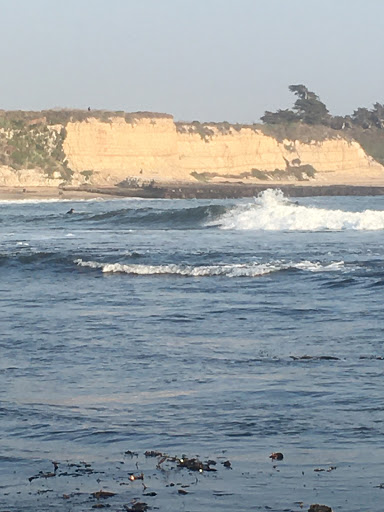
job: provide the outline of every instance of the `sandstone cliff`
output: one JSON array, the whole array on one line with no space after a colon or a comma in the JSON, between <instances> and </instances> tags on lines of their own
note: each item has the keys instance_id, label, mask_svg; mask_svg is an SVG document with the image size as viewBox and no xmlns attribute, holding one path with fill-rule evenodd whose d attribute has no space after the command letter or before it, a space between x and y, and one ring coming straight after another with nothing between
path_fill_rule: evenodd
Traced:
<instances>
[{"instance_id":1,"label":"sandstone cliff","mask_svg":"<svg viewBox=\"0 0 384 512\"><path fill-rule=\"evenodd\" d=\"M122 182L133 178L143 182L154 180L158 182L193 182L197 180L214 182L231 181L256 182L265 181L323 180L339 182L356 178L384 177L384 168L367 155L357 142L338 137L318 142L305 143L291 140L279 141L251 127L221 129L214 125L186 124L175 124L172 118L142 118L130 123L121 118L114 118L108 123L92 119L81 122L69 122L66 127L67 134L63 144L69 167L76 172L93 171L89 181L97 184Z\"/></svg>"},{"instance_id":2,"label":"sandstone cliff","mask_svg":"<svg viewBox=\"0 0 384 512\"><path fill-rule=\"evenodd\" d=\"M129 185L178 182L195 183L202 181L212 183L229 182L258 183L306 181L316 184L330 183L351 184L374 180L384 182L384 167L368 155L356 141L343 138L338 131L321 141L279 140L263 133L260 127L223 124L175 123L171 116L154 114L119 114L100 117L83 114L77 122L71 116L60 124L48 123L46 116L30 120L20 129L0 128L0 149L4 154L0 162L0 186L57 186L64 183L73 185L90 184L98 186L113 185L124 182ZM12 168L12 157L18 156L18 166ZM33 154L30 149L35 146Z\"/></svg>"}]
</instances>

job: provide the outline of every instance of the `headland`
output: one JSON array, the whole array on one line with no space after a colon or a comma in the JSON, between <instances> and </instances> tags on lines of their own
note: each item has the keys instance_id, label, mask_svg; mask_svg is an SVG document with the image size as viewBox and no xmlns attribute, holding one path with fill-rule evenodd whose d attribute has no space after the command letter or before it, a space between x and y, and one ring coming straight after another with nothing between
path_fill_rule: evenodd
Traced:
<instances>
[{"instance_id":1,"label":"headland","mask_svg":"<svg viewBox=\"0 0 384 512\"><path fill-rule=\"evenodd\" d=\"M384 194L384 163L380 152L384 144L384 130L375 129L370 131L354 126L349 130L338 129L331 126L306 124L301 121L288 124L259 124L245 125L225 123L175 122L172 115L146 112L128 113L123 112L51 110L38 112L0 111L0 199L56 198L61 199L89 198L110 196L114 197L205 198L254 196L267 188L280 188L289 196L318 195L371 195Z\"/></svg>"}]
</instances>

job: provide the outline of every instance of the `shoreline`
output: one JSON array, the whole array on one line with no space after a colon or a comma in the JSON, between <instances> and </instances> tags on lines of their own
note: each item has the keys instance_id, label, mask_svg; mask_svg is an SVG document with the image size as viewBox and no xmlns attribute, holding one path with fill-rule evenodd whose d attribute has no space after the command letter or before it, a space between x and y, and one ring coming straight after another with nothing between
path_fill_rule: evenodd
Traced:
<instances>
[{"instance_id":1,"label":"shoreline","mask_svg":"<svg viewBox=\"0 0 384 512\"><path fill-rule=\"evenodd\" d=\"M232 199L246 197L254 197L268 189L277 189L282 191L285 196L290 197L331 196L373 196L384 195L384 184L329 184L315 185L307 183L294 184L280 183L273 182L253 185L239 183L207 184L194 184L178 183L159 185L155 187L132 188L122 187L64 187L60 188L50 187L0 187L0 201L56 200L71 201L76 200L130 198L163 199Z\"/></svg>"}]
</instances>

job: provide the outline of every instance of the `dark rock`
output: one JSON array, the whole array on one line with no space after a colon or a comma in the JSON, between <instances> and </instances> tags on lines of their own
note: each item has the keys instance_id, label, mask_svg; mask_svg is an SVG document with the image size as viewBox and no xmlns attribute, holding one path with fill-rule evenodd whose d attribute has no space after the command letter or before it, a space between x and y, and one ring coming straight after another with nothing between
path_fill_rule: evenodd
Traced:
<instances>
[{"instance_id":1,"label":"dark rock","mask_svg":"<svg viewBox=\"0 0 384 512\"><path fill-rule=\"evenodd\" d=\"M131 474L129 477L129 478L131 481L140 480L144 480L144 474L142 473L138 475Z\"/></svg>"},{"instance_id":2,"label":"dark rock","mask_svg":"<svg viewBox=\"0 0 384 512\"><path fill-rule=\"evenodd\" d=\"M189 493L183 489L179 489L178 492L178 493L182 495L186 495Z\"/></svg>"},{"instance_id":3,"label":"dark rock","mask_svg":"<svg viewBox=\"0 0 384 512\"><path fill-rule=\"evenodd\" d=\"M153 450L151 451L147 451L143 454L147 457L162 457L163 455L163 453L158 451L153 451Z\"/></svg>"},{"instance_id":4,"label":"dark rock","mask_svg":"<svg viewBox=\"0 0 384 512\"><path fill-rule=\"evenodd\" d=\"M128 450L124 452L126 456L127 455L130 455L131 457L136 456L134 457L138 457L139 454L136 452L130 451L132 450Z\"/></svg>"},{"instance_id":5,"label":"dark rock","mask_svg":"<svg viewBox=\"0 0 384 512\"><path fill-rule=\"evenodd\" d=\"M313 504L312 504L308 510L308 512L333 512L331 508L325 505Z\"/></svg>"},{"instance_id":6,"label":"dark rock","mask_svg":"<svg viewBox=\"0 0 384 512\"><path fill-rule=\"evenodd\" d=\"M102 498L105 499L110 497L115 496L115 493L107 491L99 490L101 491L99 491L92 493L92 496L98 499Z\"/></svg>"},{"instance_id":7,"label":"dark rock","mask_svg":"<svg viewBox=\"0 0 384 512\"><path fill-rule=\"evenodd\" d=\"M194 458L190 459L186 458L182 458L178 460L178 467L183 467L188 469L192 471L198 471L202 472L204 469L204 464L198 459Z\"/></svg>"},{"instance_id":8,"label":"dark rock","mask_svg":"<svg viewBox=\"0 0 384 512\"><path fill-rule=\"evenodd\" d=\"M149 506L144 502L137 502L132 505L133 506L125 505L124 504L124 509L128 512L144 512L148 510Z\"/></svg>"},{"instance_id":9,"label":"dark rock","mask_svg":"<svg viewBox=\"0 0 384 512\"><path fill-rule=\"evenodd\" d=\"M280 452L274 452L268 457L271 458L272 460L276 460L280 461L283 460L284 457L282 453Z\"/></svg>"}]
</instances>

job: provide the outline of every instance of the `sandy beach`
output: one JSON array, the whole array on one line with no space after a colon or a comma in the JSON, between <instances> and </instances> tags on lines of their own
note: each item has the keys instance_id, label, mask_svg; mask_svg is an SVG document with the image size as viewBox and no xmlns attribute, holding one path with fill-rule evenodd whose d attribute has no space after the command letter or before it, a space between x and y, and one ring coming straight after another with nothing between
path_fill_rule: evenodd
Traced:
<instances>
[{"instance_id":1,"label":"sandy beach","mask_svg":"<svg viewBox=\"0 0 384 512\"><path fill-rule=\"evenodd\" d=\"M105 194L85 191L86 190L65 190L54 187L30 187L26 188L18 187L0 187L0 200L18 200L22 201L29 200L48 200L52 199L63 200L78 200L91 199L105 197ZM112 194L108 194L110 198Z\"/></svg>"}]
</instances>

